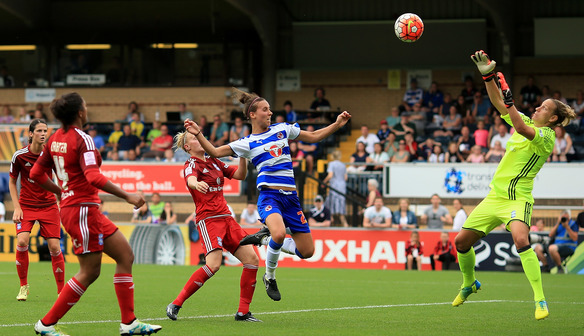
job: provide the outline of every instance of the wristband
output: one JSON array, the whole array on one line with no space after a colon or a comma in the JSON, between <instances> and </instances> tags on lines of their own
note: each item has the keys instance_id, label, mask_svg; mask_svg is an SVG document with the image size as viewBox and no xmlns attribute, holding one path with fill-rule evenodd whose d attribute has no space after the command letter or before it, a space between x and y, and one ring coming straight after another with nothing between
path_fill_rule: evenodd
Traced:
<instances>
[{"instance_id":1,"label":"wristband","mask_svg":"<svg viewBox=\"0 0 584 336\"><path fill-rule=\"evenodd\" d=\"M495 78L495 74L494 72L490 72L484 75L482 75L483 80L486 82L488 82L494 79Z\"/></svg>"},{"instance_id":2,"label":"wristband","mask_svg":"<svg viewBox=\"0 0 584 336\"><path fill-rule=\"evenodd\" d=\"M195 137L199 135L201 132L200 130L197 134L194 134Z\"/></svg>"}]
</instances>

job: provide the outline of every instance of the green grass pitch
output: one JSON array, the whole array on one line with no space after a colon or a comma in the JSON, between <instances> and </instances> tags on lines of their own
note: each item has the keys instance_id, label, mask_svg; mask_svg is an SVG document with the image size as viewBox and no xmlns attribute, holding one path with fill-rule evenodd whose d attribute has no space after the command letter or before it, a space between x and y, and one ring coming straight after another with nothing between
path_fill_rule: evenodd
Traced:
<instances>
[{"instance_id":1,"label":"green grass pitch","mask_svg":"<svg viewBox=\"0 0 584 336\"><path fill-rule=\"evenodd\" d=\"M478 272L477 276L484 286L461 307L450 307L461 283L461 273L454 271L444 272L281 268L276 272L283 301L275 302L268 298L261 282L262 267L258 273L258 284L250 310L265 323L250 323L234 322L233 315L238 307L240 267L224 267L185 303L176 322L166 318L165 307L174 299L197 266L176 266L134 265L136 315L142 320L162 325L164 329L156 335L430 335L551 335L584 335L584 324L581 318L584 307L583 277L576 275L543 275L544 288L550 309L550 317L542 321L535 321L532 291L523 273L501 272ZM34 335L33 324L46 313L55 301L56 291L50 263L31 263L29 272L30 294L27 302L16 302L19 285L14 263L0 263L0 335ZM73 335L118 335L119 312L112 282L114 265L104 265L100 277L62 320L60 324L64 331ZM78 264L66 264L66 280L78 270Z\"/></svg>"}]
</instances>

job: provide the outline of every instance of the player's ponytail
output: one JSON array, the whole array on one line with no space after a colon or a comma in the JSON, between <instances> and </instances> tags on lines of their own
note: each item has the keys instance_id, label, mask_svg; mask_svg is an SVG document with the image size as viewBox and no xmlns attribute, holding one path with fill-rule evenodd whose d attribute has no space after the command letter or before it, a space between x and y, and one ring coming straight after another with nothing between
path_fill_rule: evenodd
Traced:
<instances>
[{"instance_id":1,"label":"player's ponytail","mask_svg":"<svg viewBox=\"0 0 584 336\"><path fill-rule=\"evenodd\" d=\"M71 125L77 118L79 110L80 112L83 108L83 99L76 91L71 93L65 94L60 97L53 100L50 105L50 109L54 116L62 123L65 130L66 131L69 125Z\"/></svg>"},{"instance_id":2,"label":"player's ponytail","mask_svg":"<svg viewBox=\"0 0 584 336\"><path fill-rule=\"evenodd\" d=\"M175 151L177 151L180 149L188 153L188 152L184 147L186 140L187 134L188 132L184 131L186 132L181 132L177 133L174 137L174 143Z\"/></svg>"},{"instance_id":3,"label":"player's ponytail","mask_svg":"<svg viewBox=\"0 0 584 336\"><path fill-rule=\"evenodd\" d=\"M577 117L575 111L568 105L556 99L552 99L556 106L556 109L555 114L556 114L558 118L556 122L555 121L555 126L561 126L565 127L566 126L573 120Z\"/></svg>"},{"instance_id":4,"label":"player's ponytail","mask_svg":"<svg viewBox=\"0 0 584 336\"><path fill-rule=\"evenodd\" d=\"M37 119L39 118L32 120L30 124L29 125L29 134L34 132L38 124L43 124L47 125L47 122L43 119ZM28 142L30 143L28 144L32 144L32 136L29 136Z\"/></svg>"},{"instance_id":5,"label":"player's ponytail","mask_svg":"<svg viewBox=\"0 0 584 336\"><path fill-rule=\"evenodd\" d=\"M243 91L236 88L232 88L234 95L239 102L244 105L243 112L245 116L246 120L250 121L250 113L257 111L257 103L266 100L255 93L248 93Z\"/></svg>"}]
</instances>

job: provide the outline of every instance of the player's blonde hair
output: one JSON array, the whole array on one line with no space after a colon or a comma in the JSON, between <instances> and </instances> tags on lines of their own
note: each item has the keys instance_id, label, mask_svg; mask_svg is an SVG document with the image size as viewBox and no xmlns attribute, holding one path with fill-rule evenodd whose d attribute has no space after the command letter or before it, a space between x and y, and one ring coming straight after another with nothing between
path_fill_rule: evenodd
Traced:
<instances>
[{"instance_id":1,"label":"player's blonde hair","mask_svg":"<svg viewBox=\"0 0 584 336\"><path fill-rule=\"evenodd\" d=\"M555 125L564 127L568 125L571 121L575 119L577 116L574 110L568 105L556 99L552 99L556 106L556 109L555 114L556 114L558 118L555 124Z\"/></svg>"},{"instance_id":2,"label":"player's blonde hair","mask_svg":"<svg viewBox=\"0 0 584 336\"><path fill-rule=\"evenodd\" d=\"M174 138L174 143L175 151L177 151L180 149L188 153L186 149L184 147L187 140L187 138L188 132L186 131L182 132L180 132L175 135Z\"/></svg>"}]
</instances>

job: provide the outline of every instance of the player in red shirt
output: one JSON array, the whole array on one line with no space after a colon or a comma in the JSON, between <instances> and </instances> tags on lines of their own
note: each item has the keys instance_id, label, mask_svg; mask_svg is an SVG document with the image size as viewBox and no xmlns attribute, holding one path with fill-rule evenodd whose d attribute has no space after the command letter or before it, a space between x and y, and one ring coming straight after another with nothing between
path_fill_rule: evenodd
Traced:
<instances>
[{"instance_id":1,"label":"player in red shirt","mask_svg":"<svg viewBox=\"0 0 584 336\"><path fill-rule=\"evenodd\" d=\"M17 272L20 279L20 290L16 300L26 301L29 292L28 275L29 260L28 247L30 240L30 234L35 222L38 221L40 226L40 234L47 242L51 258L53 271L57 286L57 293L60 293L64 285L64 278L65 264L60 245L61 232L60 216L55 195L39 186L29 177L31 168L39 157L47 137L47 123L42 119L34 119L29 126L29 145L15 152L13 156L10 168L9 191L14 204L13 220L16 226L17 240L16 263ZM17 189L17 181L20 174L21 180L20 196Z\"/></svg>"},{"instance_id":2,"label":"player in red shirt","mask_svg":"<svg viewBox=\"0 0 584 336\"><path fill-rule=\"evenodd\" d=\"M136 207L140 207L145 201L142 196L128 193L112 183L100 173L101 157L91 137L80 129L87 121L87 109L84 99L77 93L68 93L51 102L50 108L55 117L62 123L62 127L54 133L47 143L31 171L31 178L44 188L61 196L61 216L64 227L71 237L74 251L78 258L80 267L79 272L67 282L50 311L34 325L35 332L45 335L64 335L54 326L82 296L90 284L98 278L100 273L102 254L105 253L116 261L116 270L113 281L121 313L120 334L125 335L148 335L158 331L162 327L139 322L134 313L134 287L132 275L133 252L127 240L112 222L99 211L98 188L125 200ZM53 183L46 174L52 169L56 171L60 187Z\"/></svg>"},{"instance_id":3,"label":"player in red shirt","mask_svg":"<svg viewBox=\"0 0 584 336\"><path fill-rule=\"evenodd\" d=\"M253 316L249 309L255 288L259 259L251 245L239 246L239 241L248 235L232 217L223 194L224 178L243 180L247 173L247 162L245 158L240 158L238 167L232 167L215 158L206 155L201 145L194 135L188 132L183 132L176 135L175 140L175 146L190 154L191 158L186 161L184 167L184 178L196 206L196 221L202 244L206 252L205 265L194 272L176 299L167 306L167 316L173 320L177 320L177 315L184 302L200 288L210 278L219 270L223 258L222 249L227 250L243 263L243 269L240 282L240 298L238 311L235 315L235 321L262 322Z\"/></svg>"}]
</instances>

